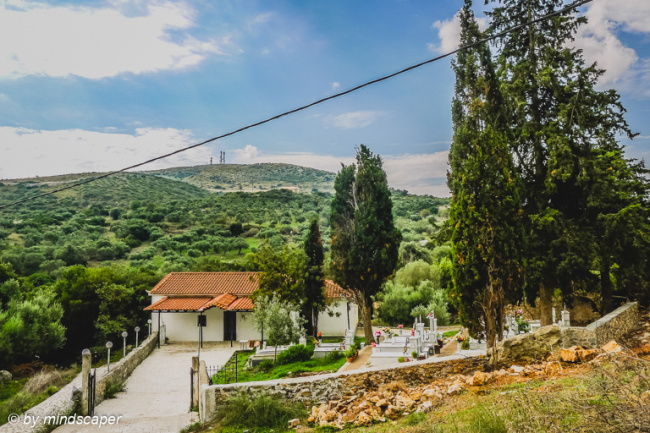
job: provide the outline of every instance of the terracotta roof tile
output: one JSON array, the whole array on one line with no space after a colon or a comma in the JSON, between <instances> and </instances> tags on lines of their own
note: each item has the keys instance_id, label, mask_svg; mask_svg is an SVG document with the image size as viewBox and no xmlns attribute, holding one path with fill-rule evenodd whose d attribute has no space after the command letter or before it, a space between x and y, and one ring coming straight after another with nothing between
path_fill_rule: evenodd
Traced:
<instances>
[{"instance_id":1,"label":"terracotta roof tile","mask_svg":"<svg viewBox=\"0 0 650 433\"><path fill-rule=\"evenodd\" d=\"M204 306L214 299L210 297L166 297L143 309L146 311L198 311L204 309Z\"/></svg>"},{"instance_id":2,"label":"terracotta roof tile","mask_svg":"<svg viewBox=\"0 0 650 433\"><path fill-rule=\"evenodd\" d=\"M229 305L233 303L237 298L238 297L228 293L227 294L223 294L216 297L208 304L211 307L216 306L222 309L227 309Z\"/></svg>"},{"instance_id":3,"label":"terracotta roof tile","mask_svg":"<svg viewBox=\"0 0 650 433\"><path fill-rule=\"evenodd\" d=\"M229 305L227 309L229 311L249 311L253 309L254 305L252 299L245 297L241 297L243 298L239 298Z\"/></svg>"},{"instance_id":4,"label":"terracotta roof tile","mask_svg":"<svg viewBox=\"0 0 650 433\"><path fill-rule=\"evenodd\" d=\"M337 284L330 280L325 279L325 283L326 297L329 298L350 298L353 296L351 292L342 288Z\"/></svg>"},{"instance_id":5,"label":"terracotta roof tile","mask_svg":"<svg viewBox=\"0 0 650 433\"><path fill-rule=\"evenodd\" d=\"M174 272L165 276L150 292L151 294L164 295L187 295L215 297L219 295L230 294L236 297L248 297L258 288L258 272ZM326 297L331 298L351 298L352 294L330 280L325 280Z\"/></svg>"},{"instance_id":6,"label":"terracotta roof tile","mask_svg":"<svg viewBox=\"0 0 650 433\"><path fill-rule=\"evenodd\" d=\"M163 278L150 292L151 294L168 295L208 295L215 296L222 294L229 293L238 296L248 296L258 288L257 272L172 272Z\"/></svg>"}]
</instances>

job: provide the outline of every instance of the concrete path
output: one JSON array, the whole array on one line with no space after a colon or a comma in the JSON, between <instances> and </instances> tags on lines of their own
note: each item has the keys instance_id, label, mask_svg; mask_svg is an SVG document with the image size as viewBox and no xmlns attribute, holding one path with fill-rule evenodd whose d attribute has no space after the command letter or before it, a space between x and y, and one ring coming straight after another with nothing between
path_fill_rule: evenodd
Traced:
<instances>
[{"instance_id":1,"label":"concrete path","mask_svg":"<svg viewBox=\"0 0 650 433\"><path fill-rule=\"evenodd\" d=\"M157 349L136 368L126 383L126 392L118 394L117 398L106 400L96 407L94 415L122 417L114 425L94 426L65 425L56 429L55 433L159 433L178 433L181 429L198 420L198 414L190 411L190 380L191 358L197 354L197 345L171 344ZM201 355L201 360L205 360L208 366L221 365L227 361L237 347L230 348L230 344L205 343Z\"/></svg>"}]
</instances>

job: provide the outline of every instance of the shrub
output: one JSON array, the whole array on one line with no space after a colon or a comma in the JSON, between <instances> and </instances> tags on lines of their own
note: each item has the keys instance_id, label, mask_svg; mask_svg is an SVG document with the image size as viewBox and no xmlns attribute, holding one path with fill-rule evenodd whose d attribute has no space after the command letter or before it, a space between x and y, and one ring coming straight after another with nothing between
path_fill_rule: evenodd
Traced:
<instances>
[{"instance_id":1,"label":"shrub","mask_svg":"<svg viewBox=\"0 0 650 433\"><path fill-rule=\"evenodd\" d=\"M104 393L104 398L107 399L115 398L116 394L125 390L125 385L123 381L108 381L105 388Z\"/></svg>"},{"instance_id":2,"label":"shrub","mask_svg":"<svg viewBox=\"0 0 650 433\"><path fill-rule=\"evenodd\" d=\"M345 354L346 358L351 358L357 355L357 348L353 345L345 351Z\"/></svg>"},{"instance_id":3,"label":"shrub","mask_svg":"<svg viewBox=\"0 0 650 433\"><path fill-rule=\"evenodd\" d=\"M325 364L333 363L334 362L344 357L345 357L344 351L336 350L335 351L328 353L323 359Z\"/></svg>"},{"instance_id":4,"label":"shrub","mask_svg":"<svg viewBox=\"0 0 650 433\"><path fill-rule=\"evenodd\" d=\"M314 350L314 346L296 345L288 348L279 354L277 358L277 363L280 365L291 364L289 363L307 361L312 357Z\"/></svg>"},{"instance_id":5,"label":"shrub","mask_svg":"<svg viewBox=\"0 0 650 433\"><path fill-rule=\"evenodd\" d=\"M257 428L272 428L285 429L289 420L296 418L304 418L307 414L306 409L299 403L290 402L280 399L271 397L267 394L260 394L254 397L246 394L241 393L232 397L229 397L219 409L215 417L222 427Z\"/></svg>"},{"instance_id":6,"label":"shrub","mask_svg":"<svg viewBox=\"0 0 650 433\"><path fill-rule=\"evenodd\" d=\"M261 371L267 373L271 371L274 365L273 361L269 360L263 360L258 364L257 368Z\"/></svg>"}]
</instances>

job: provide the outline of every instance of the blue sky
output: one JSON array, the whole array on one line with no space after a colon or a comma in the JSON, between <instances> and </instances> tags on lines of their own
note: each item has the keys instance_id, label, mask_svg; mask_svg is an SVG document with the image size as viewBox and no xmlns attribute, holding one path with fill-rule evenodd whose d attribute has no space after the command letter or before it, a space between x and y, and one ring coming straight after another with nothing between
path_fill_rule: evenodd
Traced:
<instances>
[{"instance_id":1,"label":"blue sky","mask_svg":"<svg viewBox=\"0 0 650 433\"><path fill-rule=\"evenodd\" d=\"M458 26L455 14L462 4L461 0L257 1L204 0L176 1L132 0L51 2L7 0L0 4L0 124L0 179L118 169L238 128L438 55L457 46ZM363 142L383 157L390 185L417 193L448 195L444 180L451 137L450 102L454 86L449 58L376 86L155 164L148 168L204 164L224 150L229 163L286 162L334 171L353 160L355 146ZM628 112L627 120L640 137L628 144L628 156L649 159L650 149L650 3L646 0L596 0L583 10L591 21L576 38L576 45L584 49L586 58L608 69L600 87L618 89Z\"/></svg>"}]
</instances>

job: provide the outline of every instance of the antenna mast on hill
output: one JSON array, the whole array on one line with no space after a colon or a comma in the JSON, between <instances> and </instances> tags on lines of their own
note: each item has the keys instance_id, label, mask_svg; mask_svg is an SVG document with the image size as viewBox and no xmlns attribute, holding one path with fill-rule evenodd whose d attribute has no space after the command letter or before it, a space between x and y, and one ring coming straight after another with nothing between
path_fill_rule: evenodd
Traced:
<instances>
[{"instance_id":1,"label":"antenna mast on hill","mask_svg":"<svg viewBox=\"0 0 650 433\"><path fill-rule=\"evenodd\" d=\"M220 151L220 159L219 163L221 164L225 164L225 151Z\"/></svg>"}]
</instances>

